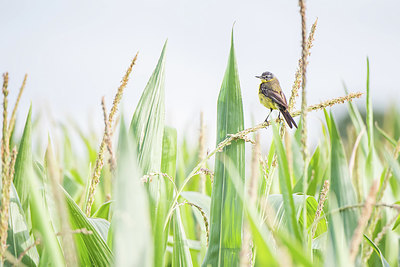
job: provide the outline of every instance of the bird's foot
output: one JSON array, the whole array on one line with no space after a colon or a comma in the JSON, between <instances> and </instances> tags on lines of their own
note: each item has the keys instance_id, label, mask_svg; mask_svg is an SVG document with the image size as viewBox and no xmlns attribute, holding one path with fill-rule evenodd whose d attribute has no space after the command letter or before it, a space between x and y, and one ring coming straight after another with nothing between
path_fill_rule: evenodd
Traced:
<instances>
[{"instance_id":1,"label":"bird's foot","mask_svg":"<svg viewBox=\"0 0 400 267\"><path fill-rule=\"evenodd\" d=\"M271 124L268 122L268 117L267 117L264 122L265 128L269 128L267 127Z\"/></svg>"}]
</instances>

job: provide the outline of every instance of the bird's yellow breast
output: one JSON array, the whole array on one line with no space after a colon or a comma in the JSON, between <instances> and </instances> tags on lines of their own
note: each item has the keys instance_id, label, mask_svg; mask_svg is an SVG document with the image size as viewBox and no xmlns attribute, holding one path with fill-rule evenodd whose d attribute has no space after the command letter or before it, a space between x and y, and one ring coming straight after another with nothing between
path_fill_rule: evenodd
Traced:
<instances>
[{"instance_id":1,"label":"bird's yellow breast","mask_svg":"<svg viewBox=\"0 0 400 267\"><path fill-rule=\"evenodd\" d=\"M270 82L268 81L262 80L261 84L260 85L259 94L258 92L260 102L262 105L269 109L277 109L279 108L276 103L271 100L271 99L267 97L262 93L261 86L263 83Z\"/></svg>"},{"instance_id":2,"label":"bird's yellow breast","mask_svg":"<svg viewBox=\"0 0 400 267\"><path fill-rule=\"evenodd\" d=\"M266 107L266 108L271 109L278 109L278 107L271 99L267 97L263 94L260 92L258 93L259 97L260 103Z\"/></svg>"}]
</instances>

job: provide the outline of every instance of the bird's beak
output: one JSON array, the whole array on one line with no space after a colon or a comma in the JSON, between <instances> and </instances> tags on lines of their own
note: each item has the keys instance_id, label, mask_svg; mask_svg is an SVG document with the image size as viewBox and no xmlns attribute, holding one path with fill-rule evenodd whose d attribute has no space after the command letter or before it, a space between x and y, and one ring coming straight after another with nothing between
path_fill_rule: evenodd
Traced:
<instances>
[{"instance_id":1,"label":"bird's beak","mask_svg":"<svg viewBox=\"0 0 400 267\"><path fill-rule=\"evenodd\" d=\"M263 77L259 76L254 76L257 78L261 79Z\"/></svg>"}]
</instances>

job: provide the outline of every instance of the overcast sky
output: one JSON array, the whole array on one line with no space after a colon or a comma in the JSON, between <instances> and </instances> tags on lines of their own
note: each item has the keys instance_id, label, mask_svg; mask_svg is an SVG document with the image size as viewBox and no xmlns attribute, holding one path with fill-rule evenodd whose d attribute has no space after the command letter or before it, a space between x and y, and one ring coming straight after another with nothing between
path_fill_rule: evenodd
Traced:
<instances>
[{"instance_id":1,"label":"overcast sky","mask_svg":"<svg viewBox=\"0 0 400 267\"><path fill-rule=\"evenodd\" d=\"M259 82L254 76L268 70L278 77L285 93L289 97L300 53L300 19L297 1L63 1L0 1L0 72L9 72L12 104L25 73L30 74L21 105L19 117L24 120L30 101L36 114L41 110L49 110L54 118L65 121L67 116L74 118L82 125L92 123L100 130L102 126L101 97L105 94L109 108L123 74L136 52L141 51L122 102L127 117L131 116L138 100L158 60L164 41L168 38L166 69L166 120L168 124L177 128L180 135L185 131L197 131L200 110L204 111L212 136L215 130L217 98L227 61L232 23L236 21L234 32L236 53L244 105L246 127L252 126L252 117L258 123L264 120L268 112L259 104L257 94ZM338 1L307 1L307 27L318 17L318 24L308 70L307 98L309 105L344 94L342 82L346 83L350 91L364 91L366 80L366 56L370 57L372 93L375 105L385 105L399 101L400 23L400 1ZM322 116L312 113L310 121L315 123Z\"/></svg>"}]
</instances>

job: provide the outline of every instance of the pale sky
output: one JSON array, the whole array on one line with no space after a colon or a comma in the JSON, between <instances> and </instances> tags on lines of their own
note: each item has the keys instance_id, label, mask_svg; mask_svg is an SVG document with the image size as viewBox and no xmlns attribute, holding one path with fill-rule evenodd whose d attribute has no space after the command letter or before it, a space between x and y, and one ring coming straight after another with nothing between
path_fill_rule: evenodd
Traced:
<instances>
[{"instance_id":1,"label":"pale sky","mask_svg":"<svg viewBox=\"0 0 400 267\"><path fill-rule=\"evenodd\" d=\"M125 116L130 118L138 100L158 60L164 41L168 38L166 69L166 124L178 128L178 134L182 136L186 132L197 132L200 110L204 110L211 137L210 146L215 143L216 107L217 98L227 62L232 24L236 21L234 32L236 51L245 115L245 127L252 127L252 117L256 123L262 122L268 113L258 102L257 92L259 82L255 77L268 69L278 77L285 93L289 97L300 53L300 20L298 1L70 1L0 1L0 72L9 72L12 104L25 73L29 76L19 115L21 125L31 101L36 114L41 110L50 110L53 117L65 122L67 116L78 120L81 125L89 123L102 130L101 96L105 95L109 107L121 79L133 56L140 50L139 57L124 95L123 104ZM346 83L350 91L365 91L366 75L366 56L370 58L372 94L375 106L398 102L400 94L398 78L400 57L400 1L306 1L308 29L318 16L318 24L308 70L307 99L312 104L344 94L342 82ZM310 123L317 122L322 114L310 113Z\"/></svg>"}]
</instances>

